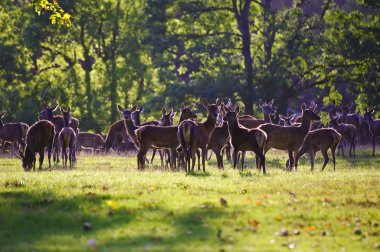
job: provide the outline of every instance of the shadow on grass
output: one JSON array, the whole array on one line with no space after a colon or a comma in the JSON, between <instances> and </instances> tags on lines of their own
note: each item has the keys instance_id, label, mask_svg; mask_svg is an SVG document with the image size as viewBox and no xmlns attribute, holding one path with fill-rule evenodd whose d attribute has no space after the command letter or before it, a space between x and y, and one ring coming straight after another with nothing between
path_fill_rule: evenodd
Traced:
<instances>
[{"instance_id":1,"label":"shadow on grass","mask_svg":"<svg viewBox=\"0 0 380 252\"><path fill-rule=\"evenodd\" d=\"M191 172L186 174L186 176L201 177L208 177L212 175L208 172L197 171L193 171Z\"/></svg>"}]
</instances>

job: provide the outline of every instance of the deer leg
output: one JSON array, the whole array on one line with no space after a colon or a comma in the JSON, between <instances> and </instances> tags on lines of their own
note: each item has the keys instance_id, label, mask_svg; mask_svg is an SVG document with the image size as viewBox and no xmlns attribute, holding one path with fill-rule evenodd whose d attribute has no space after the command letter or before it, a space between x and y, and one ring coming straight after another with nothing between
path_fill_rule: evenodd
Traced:
<instances>
[{"instance_id":1,"label":"deer leg","mask_svg":"<svg viewBox=\"0 0 380 252\"><path fill-rule=\"evenodd\" d=\"M42 166L44 158L44 150L43 148L40 152L39 150L39 170L42 170Z\"/></svg>"},{"instance_id":2,"label":"deer leg","mask_svg":"<svg viewBox=\"0 0 380 252\"><path fill-rule=\"evenodd\" d=\"M203 172L206 172L205 166L205 162L207 154L207 149L205 148L203 148L201 149L202 153L202 162Z\"/></svg>"},{"instance_id":3,"label":"deer leg","mask_svg":"<svg viewBox=\"0 0 380 252\"><path fill-rule=\"evenodd\" d=\"M296 171L297 171L298 163L298 159L296 158L298 155L298 150L294 151L293 152L293 159L295 170Z\"/></svg>"},{"instance_id":4,"label":"deer leg","mask_svg":"<svg viewBox=\"0 0 380 252\"><path fill-rule=\"evenodd\" d=\"M153 163L154 158L156 153L156 149L153 149L152 156L150 162L151 163Z\"/></svg>"},{"instance_id":5,"label":"deer leg","mask_svg":"<svg viewBox=\"0 0 380 252\"><path fill-rule=\"evenodd\" d=\"M171 168L173 171L176 170L176 148L174 148L171 150L170 161L172 163Z\"/></svg>"},{"instance_id":6,"label":"deer leg","mask_svg":"<svg viewBox=\"0 0 380 252\"><path fill-rule=\"evenodd\" d=\"M331 148L332 159L333 161L334 170L335 172L336 161L335 157L335 153L337 145L336 144L332 147Z\"/></svg>"},{"instance_id":7,"label":"deer leg","mask_svg":"<svg viewBox=\"0 0 380 252\"><path fill-rule=\"evenodd\" d=\"M289 162L288 172L289 171L291 171L294 164L293 156L293 152L291 148L288 150Z\"/></svg>"},{"instance_id":8,"label":"deer leg","mask_svg":"<svg viewBox=\"0 0 380 252\"><path fill-rule=\"evenodd\" d=\"M353 138L353 155L355 158L356 154L356 133L355 136Z\"/></svg>"},{"instance_id":9,"label":"deer leg","mask_svg":"<svg viewBox=\"0 0 380 252\"><path fill-rule=\"evenodd\" d=\"M312 150L311 149L309 153L311 165L311 171L314 171L315 157L315 152Z\"/></svg>"},{"instance_id":10,"label":"deer leg","mask_svg":"<svg viewBox=\"0 0 380 252\"><path fill-rule=\"evenodd\" d=\"M164 154L162 150L158 150L160 156L161 164L161 169L165 168L164 167Z\"/></svg>"},{"instance_id":11,"label":"deer leg","mask_svg":"<svg viewBox=\"0 0 380 252\"><path fill-rule=\"evenodd\" d=\"M320 150L322 151L321 152L324 158L324 163L322 167L321 171L323 171L329 161L328 152L328 148L324 148Z\"/></svg>"},{"instance_id":12,"label":"deer leg","mask_svg":"<svg viewBox=\"0 0 380 252\"><path fill-rule=\"evenodd\" d=\"M373 144L372 148L373 146L372 156L374 157L375 156L375 152L376 138L375 131L373 134L372 141L372 146Z\"/></svg>"},{"instance_id":13,"label":"deer leg","mask_svg":"<svg viewBox=\"0 0 380 252\"><path fill-rule=\"evenodd\" d=\"M345 140L343 140L340 144L340 146L338 148L338 154L339 152L339 148L340 148L342 153L342 157L346 156L344 154L343 142L344 144Z\"/></svg>"},{"instance_id":14,"label":"deer leg","mask_svg":"<svg viewBox=\"0 0 380 252\"><path fill-rule=\"evenodd\" d=\"M226 144L228 145L225 147L226 156L228 161L232 160L231 159L231 148L230 144Z\"/></svg>"},{"instance_id":15,"label":"deer leg","mask_svg":"<svg viewBox=\"0 0 380 252\"><path fill-rule=\"evenodd\" d=\"M233 152L232 156L233 154L233 168L235 169L237 164L238 152L236 148L234 148Z\"/></svg>"},{"instance_id":16,"label":"deer leg","mask_svg":"<svg viewBox=\"0 0 380 252\"><path fill-rule=\"evenodd\" d=\"M244 167L245 159L246 151L242 151L241 158L240 162L241 160L241 168L243 171Z\"/></svg>"},{"instance_id":17,"label":"deer leg","mask_svg":"<svg viewBox=\"0 0 380 252\"><path fill-rule=\"evenodd\" d=\"M212 151L214 151L216 156L218 167L218 168L223 169L224 169L223 164L223 160L222 151L220 149L216 148Z\"/></svg>"}]
</instances>

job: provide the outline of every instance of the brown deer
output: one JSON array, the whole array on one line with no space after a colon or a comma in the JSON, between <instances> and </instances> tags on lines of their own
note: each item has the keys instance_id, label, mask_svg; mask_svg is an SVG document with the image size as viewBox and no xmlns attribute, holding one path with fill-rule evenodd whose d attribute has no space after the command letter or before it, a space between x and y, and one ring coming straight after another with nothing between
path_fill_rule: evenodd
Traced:
<instances>
[{"instance_id":1,"label":"brown deer","mask_svg":"<svg viewBox=\"0 0 380 252\"><path fill-rule=\"evenodd\" d=\"M259 128L265 131L267 135L267 140L265 145L264 154L271 148L282 150L287 150L288 152L290 162L288 167L290 171L294 165L297 171L297 163L294 159L297 155L298 150L302 145L307 134L309 132L311 121L320 120L320 117L314 112L317 106L317 104L307 109L304 102L301 107L302 111L302 121L301 125L297 126L282 126L274 124L268 123L261 125Z\"/></svg>"},{"instance_id":2,"label":"brown deer","mask_svg":"<svg viewBox=\"0 0 380 252\"><path fill-rule=\"evenodd\" d=\"M137 147L128 135L124 120L119 120L111 125L108 132L107 137L106 137L103 150L107 153L108 153L110 149L116 146L125 146L125 149L129 151L133 151L137 150Z\"/></svg>"},{"instance_id":3,"label":"brown deer","mask_svg":"<svg viewBox=\"0 0 380 252\"><path fill-rule=\"evenodd\" d=\"M291 114L293 115L287 116L287 117L283 115L279 115L279 125L285 126L289 126L293 125L292 121L295 115L296 114Z\"/></svg>"},{"instance_id":4,"label":"brown deer","mask_svg":"<svg viewBox=\"0 0 380 252\"><path fill-rule=\"evenodd\" d=\"M273 101L273 98L270 102L266 103L261 101L261 98L259 101L259 106L262 110L264 115L264 119L253 119L246 117L239 117L238 122L243 126L250 129L252 128L256 128L265 123L272 123L271 118L271 116L275 114L276 113L276 109L273 106L274 99Z\"/></svg>"},{"instance_id":5,"label":"brown deer","mask_svg":"<svg viewBox=\"0 0 380 252\"><path fill-rule=\"evenodd\" d=\"M74 130L69 126L71 122L70 108L69 106L66 112L61 106L60 110L62 114L64 122L64 126L60 132L58 137L61 148L62 156L62 165L64 168L67 167L67 148L69 148L69 163L71 169L73 166L74 161L73 157L75 156L75 150L77 138Z\"/></svg>"},{"instance_id":6,"label":"brown deer","mask_svg":"<svg viewBox=\"0 0 380 252\"><path fill-rule=\"evenodd\" d=\"M99 134L92 133L86 132L79 132L79 134L77 136L76 151L78 152L83 148L89 149L93 152L95 150L102 150L104 146L104 138Z\"/></svg>"},{"instance_id":7,"label":"brown deer","mask_svg":"<svg viewBox=\"0 0 380 252\"><path fill-rule=\"evenodd\" d=\"M355 142L357 130L355 126L350 124L338 123L338 117L334 117L330 122L330 125L340 133L345 141L349 142L350 146L349 155L350 158L352 155L352 149L353 151L353 156L355 156ZM343 143L343 141L341 141L339 146L338 149L338 156L341 148L342 154L342 156L344 156Z\"/></svg>"},{"instance_id":8,"label":"brown deer","mask_svg":"<svg viewBox=\"0 0 380 252\"><path fill-rule=\"evenodd\" d=\"M2 120L3 116L4 118L5 112L4 112L0 114L0 142L3 142L2 149L4 154L5 152L5 146L6 146L5 142L9 142L12 144L13 148L13 154L16 154L15 150L21 147L24 148L25 144L26 133L29 128L30 127L26 124L21 122L13 123L9 123L3 124Z\"/></svg>"},{"instance_id":9,"label":"brown deer","mask_svg":"<svg viewBox=\"0 0 380 252\"><path fill-rule=\"evenodd\" d=\"M372 115L374 114L375 110L375 108L373 108L368 111L367 112L367 108L365 108L364 113L364 119L368 124L369 126L369 130L371 134L372 142L373 147L372 156L375 156L375 152L376 138L380 136L380 120L373 120Z\"/></svg>"},{"instance_id":10,"label":"brown deer","mask_svg":"<svg viewBox=\"0 0 380 252\"><path fill-rule=\"evenodd\" d=\"M323 171L325 167L329 161L328 153L328 149L332 150L331 151L334 168L334 172L336 164L335 157L335 152L338 145L341 139L341 134L335 130L331 128L326 128L322 129L319 129L311 131L307 134L305 140L303 144L298 151L296 158L296 162L307 152L310 156L311 166L311 170L314 171L314 162L316 153L320 150L324 158L324 163L321 170Z\"/></svg>"},{"instance_id":11,"label":"brown deer","mask_svg":"<svg viewBox=\"0 0 380 252\"><path fill-rule=\"evenodd\" d=\"M148 122L141 123L140 118L140 114L143 112L144 108L145 107L141 106L138 109L136 106L136 110L132 113L132 120L133 120L135 125L139 127L139 126L152 125L160 125L160 122L155 120L151 121L146 121Z\"/></svg>"},{"instance_id":12,"label":"brown deer","mask_svg":"<svg viewBox=\"0 0 380 252\"><path fill-rule=\"evenodd\" d=\"M40 113L39 117L39 120L48 120L52 122L54 124L55 128L54 147L53 155L53 159L57 164L59 161L59 152L60 148L59 143L58 136L64 125L63 117L61 116L54 116L54 112L57 108L57 104L53 104L49 106L44 103L43 105L43 109ZM79 132L79 121L77 118L73 117L72 116L70 126L74 131L77 135ZM74 154L74 156L74 161L76 158Z\"/></svg>"},{"instance_id":13,"label":"brown deer","mask_svg":"<svg viewBox=\"0 0 380 252\"><path fill-rule=\"evenodd\" d=\"M233 167L236 168L237 164L237 155L239 151L252 151L256 154L257 160L256 164L258 168L262 168L264 173L266 173L265 160L264 150L265 144L267 138L267 134L262 130L257 128L249 129L243 126L238 123L238 114L240 110L239 106L236 107L234 111L224 106L223 108L226 114L224 119L228 124L228 129L231 140L231 143L233 147ZM244 166L242 159L242 170Z\"/></svg>"},{"instance_id":14,"label":"brown deer","mask_svg":"<svg viewBox=\"0 0 380 252\"><path fill-rule=\"evenodd\" d=\"M143 170L145 166L145 156L149 149L153 147L156 148L168 149L170 153L170 166L172 170L176 169L176 150L180 143L177 137L178 126L161 126L147 125L143 126L136 130L136 136L140 145L140 149L137 156L138 168L139 170ZM196 113L192 111L193 106L186 107L182 102L181 107L181 111L180 122L190 118L196 118Z\"/></svg>"},{"instance_id":15,"label":"brown deer","mask_svg":"<svg viewBox=\"0 0 380 252\"><path fill-rule=\"evenodd\" d=\"M205 172L205 161L207 153L207 145L209 141L211 135L215 127L216 123L216 119L219 113L219 108L222 102L222 101L219 97L216 101L216 104L211 104L205 99L203 99L203 106L208 110L208 115L206 121L202 123L190 120L186 120L180 123L177 134L181 144L182 149L185 155L186 165L186 171L190 173L190 159L192 156L192 166L191 170L194 171L195 159L195 153L196 149L201 149L202 163L203 172Z\"/></svg>"},{"instance_id":16,"label":"brown deer","mask_svg":"<svg viewBox=\"0 0 380 252\"><path fill-rule=\"evenodd\" d=\"M45 120L41 120L30 126L30 127L27 133L26 140L26 145L23 151L19 150L20 157L22 160L22 165L25 171L29 171L33 166L33 172L35 169L36 153L39 153L39 170L41 170L44 158L44 152L46 147L48 152L49 169L51 166L51 151L53 147L54 136L55 134L54 129L54 125L49 121Z\"/></svg>"}]
</instances>

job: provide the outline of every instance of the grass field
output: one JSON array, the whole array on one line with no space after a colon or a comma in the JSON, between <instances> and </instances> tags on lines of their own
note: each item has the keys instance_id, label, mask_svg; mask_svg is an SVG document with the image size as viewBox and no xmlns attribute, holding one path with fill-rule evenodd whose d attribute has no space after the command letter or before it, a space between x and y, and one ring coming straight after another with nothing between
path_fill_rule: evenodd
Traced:
<instances>
[{"instance_id":1,"label":"grass field","mask_svg":"<svg viewBox=\"0 0 380 252\"><path fill-rule=\"evenodd\" d=\"M243 171L232 170L228 162L224 171L217 170L215 160L208 163L206 175L200 172L188 175L182 172L169 172L150 167L144 172L136 172L136 157L110 156L80 156L76 168L72 170L55 169L41 172L24 172L18 159L0 158L0 251L288 251L367 251L380 249L380 155L373 159L368 151L359 151L356 159L338 159L336 172L332 172L332 163L328 165L324 172L320 172L321 161L319 153L316 165L317 171L311 173L308 159L301 160L298 172L288 172L281 170L285 163L286 153L270 151L267 156L267 176L251 168ZM253 167L253 160L250 156L249 167Z\"/></svg>"}]
</instances>

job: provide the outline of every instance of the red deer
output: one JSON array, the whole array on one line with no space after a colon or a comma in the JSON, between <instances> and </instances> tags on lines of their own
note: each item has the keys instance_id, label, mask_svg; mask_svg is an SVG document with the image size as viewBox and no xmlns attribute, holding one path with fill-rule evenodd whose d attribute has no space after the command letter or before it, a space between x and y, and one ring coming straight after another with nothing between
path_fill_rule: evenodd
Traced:
<instances>
[{"instance_id":1,"label":"red deer","mask_svg":"<svg viewBox=\"0 0 380 252\"><path fill-rule=\"evenodd\" d=\"M136 108L136 109L132 114L132 120L133 120L135 125L139 127L139 126L152 125L160 125L160 122L155 120L153 121L149 121L142 123L141 124L140 117L141 112L143 112L144 108L143 106L138 107L140 108Z\"/></svg>"},{"instance_id":2,"label":"red deer","mask_svg":"<svg viewBox=\"0 0 380 252\"><path fill-rule=\"evenodd\" d=\"M172 170L176 169L176 150L179 145L179 141L177 135L178 126L161 126L147 125L143 126L136 130L136 136L140 145L140 149L138 155L137 154L138 169L143 170L145 166L145 156L148 150L152 147L160 149L168 149L170 152L170 166ZM196 114L192 111L193 105L188 107L181 103L181 111L180 122L190 118L196 118ZM119 111L123 113L125 118L126 116L122 107L119 107Z\"/></svg>"},{"instance_id":3,"label":"red deer","mask_svg":"<svg viewBox=\"0 0 380 252\"><path fill-rule=\"evenodd\" d=\"M372 156L375 156L375 152L376 138L380 136L380 120L373 120L372 115L374 114L375 110L373 107L371 110L367 111L367 107L366 109L365 107L364 120L368 123L370 132L371 133L372 143L373 147Z\"/></svg>"},{"instance_id":4,"label":"red deer","mask_svg":"<svg viewBox=\"0 0 380 252\"><path fill-rule=\"evenodd\" d=\"M60 110L62 114L64 122L64 126L60 132L58 137L61 149L62 155L62 165L63 167L67 167L67 148L69 148L69 160L70 168L74 167L73 166L75 152L75 148L76 142L77 141L75 131L69 126L71 122L70 107L68 107L67 111L64 111L62 107L61 106Z\"/></svg>"},{"instance_id":5,"label":"red deer","mask_svg":"<svg viewBox=\"0 0 380 252\"><path fill-rule=\"evenodd\" d=\"M135 146L133 142L128 135L124 121L125 120L119 120L111 125L108 132L107 137L106 137L103 150L107 153L112 147L117 146L121 146L124 141L124 143L125 149L129 151L133 151L137 150L137 146Z\"/></svg>"},{"instance_id":6,"label":"red deer","mask_svg":"<svg viewBox=\"0 0 380 252\"><path fill-rule=\"evenodd\" d=\"M223 121L227 121L229 134L231 139L231 143L233 147L233 167L236 168L237 164L237 155L239 151L252 151L256 154L257 160L256 164L258 168L262 168L264 173L266 174L264 149L267 135L263 130L257 128L249 129L243 126L238 123L238 114L240 110L238 105L234 111L231 111L228 107L223 107L226 114ZM243 168L243 161L242 159L242 170Z\"/></svg>"},{"instance_id":7,"label":"red deer","mask_svg":"<svg viewBox=\"0 0 380 252\"><path fill-rule=\"evenodd\" d=\"M279 115L280 119L279 121L279 125L286 126L290 126L294 123L291 122L293 119L295 115L296 114L292 114L292 115L285 117L287 116Z\"/></svg>"},{"instance_id":8,"label":"red deer","mask_svg":"<svg viewBox=\"0 0 380 252\"><path fill-rule=\"evenodd\" d=\"M343 139L350 143L349 157L353 156L351 154L351 153L353 149L353 154L355 157L355 142L357 130L355 126L350 124L338 123L338 117L334 117L330 122L330 125L335 129L342 135ZM340 148L342 150L342 154L344 157L343 142L342 140L338 148L338 156L340 152Z\"/></svg>"},{"instance_id":9,"label":"red deer","mask_svg":"<svg viewBox=\"0 0 380 252\"><path fill-rule=\"evenodd\" d=\"M104 138L99 134L92 133L86 132L79 132L78 136L77 137L76 150L77 152L81 150L82 148L91 150L92 152L95 150L102 150L104 146Z\"/></svg>"},{"instance_id":10,"label":"red deer","mask_svg":"<svg viewBox=\"0 0 380 252\"><path fill-rule=\"evenodd\" d=\"M59 151L60 149L58 137L59 133L62 129L64 126L63 116L54 116L54 112L57 108L57 104L55 104L48 106L44 103L43 106L43 110L41 111L39 116L39 120L48 120L52 122L54 124L55 128L54 147L53 155L53 159L57 164L59 161ZM72 117L71 121L70 126L75 132L77 135L79 132L79 120L76 118ZM76 157L74 155L74 161Z\"/></svg>"},{"instance_id":11,"label":"red deer","mask_svg":"<svg viewBox=\"0 0 380 252\"><path fill-rule=\"evenodd\" d=\"M250 129L252 128L256 128L265 123L271 123L271 115L274 115L276 112L275 107L274 109L273 104L274 100L272 99L270 102L266 103L259 100L259 106L262 110L264 115L264 119L253 119L245 117L241 118L239 116L238 122L243 126Z\"/></svg>"},{"instance_id":12,"label":"red deer","mask_svg":"<svg viewBox=\"0 0 380 252\"><path fill-rule=\"evenodd\" d=\"M322 129L319 129L311 131L307 134L304 143L298 151L296 158L296 162L298 162L299 158L303 156L306 152L310 155L311 165L311 170L314 171L314 166L315 154L320 150L324 158L324 163L321 170L323 171L329 160L328 153L327 153L329 148L331 151L334 168L334 172L336 164L335 157L335 152L338 145L341 139L341 135L335 130L331 128L326 128Z\"/></svg>"},{"instance_id":13,"label":"red deer","mask_svg":"<svg viewBox=\"0 0 380 252\"><path fill-rule=\"evenodd\" d=\"M9 123L3 124L2 120L3 116L4 118L5 112L4 112L0 114L0 142L2 142L2 149L4 154L5 152L5 146L6 146L5 142L9 142L12 143L13 149L13 153L15 153L16 148L19 149L21 145L22 149L25 145L25 143L26 133L29 128L30 127L26 124L21 122L13 123Z\"/></svg>"},{"instance_id":14,"label":"red deer","mask_svg":"<svg viewBox=\"0 0 380 252\"><path fill-rule=\"evenodd\" d=\"M307 134L309 132L311 121L320 120L320 117L316 114L314 112L317 106L318 105L313 106L306 110L306 105L303 103L301 107L302 111L302 121L301 125L297 126L282 126L269 123L263 124L259 128L265 131L267 135L267 140L265 145L264 154L271 148L282 150L287 150L288 152L290 162L288 168L291 170L294 165L297 171L297 162L294 162L294 159L297 155L298 150L302 145Z\"/></svg>"},{"instance_id":15,"label":"red deer","mask_svg":"<svg viewBox=\"0 0 380 252\"><path fill-rule=\"evenodd\" d=\"M49 121L45 120L41 120L30 126L30 127L27 133L26 140L26 145L23 151L19 150L20 157L22 160L22 165L25 171L29 171L33 166L33 172L35 169L36 153L39 153L39 170L41 170L44 158L44 152L46 147L48 152L49 168L51 167L51 151L53 146L54 136L55 134L54 129L54 125Z\"/></svg>"},{"instance_id":16,"label":"red deer","mask_svg":"<svg viewBox=\"0 0 380 252\"><path fill-rule=\"evenodd\" d=\"M211 135L215 127L216 123L216 119L219 113L219 108L222 102L222 101L219 97L216 101L216 104L209 104L207 100L203 98L203 106L208 110L208 115L206 121L202 123L190 120L186 120L180 123L178 127L178 138L180 141L182 149L185 155L186 165L186 171L190 173L190 157L192 157L192 166L191 170L194 171L195 159L195 152L197 148L201 149L202 163L203 172L205 172L205 161L207 153L207 145L209 141Z\"/></svg>"},{"instance_id":17,"label":"red deer","mask_svg":"<svg viewBox=\"0 0 380 252\"><path fill-rule=\"evenodd\" d=\"M291 115L292 116L287 117L280 115L280 121L284 122L283 123L278 125L289 126L293 125L296 126L300 126L302 121L302 117L303 116L300 116L295 119L294 120L295 114ZM310 127L310 132L311 130L315 130L321 128L322 128L323 124L319 121L312 121ZM300 118L301 120L299 120ZM292 121L293 119L293 123Z\"/></svg>"}]
</instances>

